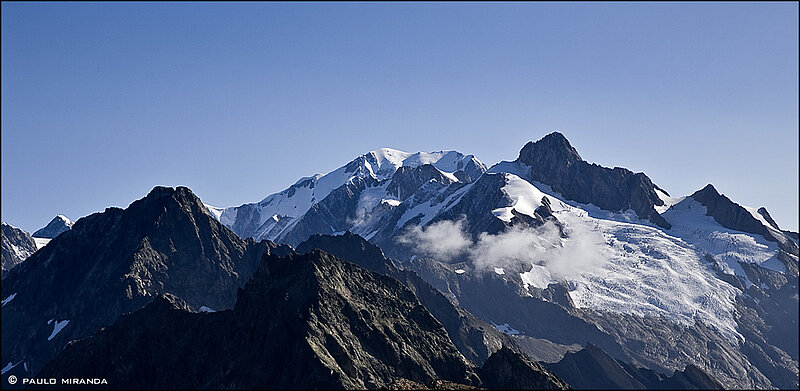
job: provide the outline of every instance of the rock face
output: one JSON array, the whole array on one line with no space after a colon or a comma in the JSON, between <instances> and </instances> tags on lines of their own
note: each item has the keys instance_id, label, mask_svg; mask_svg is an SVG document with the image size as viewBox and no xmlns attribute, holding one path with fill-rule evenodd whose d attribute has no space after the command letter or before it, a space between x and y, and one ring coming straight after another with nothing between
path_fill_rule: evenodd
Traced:
<instances>
[{"instance_id":1,"label":"rock face","mask_svg":"<svg viewBox=\"0 0 800 391\"><path fill-rule=\"evenodd\" d=\"M579 389L595 388L606 389L643 389L647 387L626 371L622 365L600 349L590 344L585 349L575 353L567 353L560 362L550 365L550 368L574 388Z\"/></svg>"},{"instance_id":2,"label":"rock face","mask_svg":"<svg viewBox=\"0 0 800 391\"><path fill-rule=\"evenodd\" d=\"M242 240L207 213L202 203L189 189L156 187L144 198L134 202L125 210L114 208L82 218L69 230L55 238L21 265L11 270L3 281L2 294L4 299L14 295L14 299L4 304L2 311L2 362L25 363L31 374L35 373L71 340L89 336L114 322L121 314L141 308L163 292L179 295L193 308L204 306L217 310L234 307L237 288L243 286L255 270L262 255L268 251L288 252L288 248L279 248L272 244Z\"/></svg>"},{"instance_id":3,"label":"rock face","mask_svg":"<svg viewBox=\"0 0 800 391\"><path fill-rule=\"evenodd\" d=\"M544 367L521 354L504 347L492 355L485 363L479 372L483 381L484 388L495 389L557 390L571 388L566 383Z\"/></svg>"},{"instance_id":4,"label":"rock face","mask_svg":"<svg viewBox=\"0 0 800 391\"><path fill-rule=\"evenodd\" d=\"M43 238L47 238L52 239L64 232L68 231L72 227L73 223L70 219L63 215L58 215L50 221L45 227L38 230L33 233L33 237Z\"/></svg>"},{"instance_id":5,"label":"rock face","mask_svg":"<svg viewBox=\"0 0 800 391\"><path fill-rule=\"evenodd\" d=\"M761 207L756 211L761 215L762 215L769 225L776 229L780 229L778 225L774 220L769 213L766 208L762 207Z\"/></svg>"},{"instance_id":6,"label":"rock face","mask_svg":"<svg viewBox=\"0 0 800 391\"><path fill-rule=\"evenodd\" d=\"M306 253L316 249L322 250L367 269L396 279L412 290L423 305L445 328L451 340L463 355L475 365L482 365L490 355L504 345L515 346L514 340L501 333L489 324L463 309L452 304L444 295L422 279L414 272L400 269L396 263L389 259L385 258L381 249L357 235L347 232L339 236L315 235L298 246L297 252Z\"/></svg>"},{"instance_id":7,"label":"rock face","mask_svg":"<svg viewBox=\"0 0 800 391\"><path fill-rule=\"evenodd\" d=\"M694 365L689 365L682 371L677 371L670 377L645 368L638 368L630 364L619 362L594 345L588 344L583 350L573 353L567 353L561 361L549 366L557 375L569 383L572 388L577 389L724 389L723 385Z\"/></svg>"},{"instance_id":8,"label":"rock face","mask_svg":"<svg viewBox=\"0 0 800 391\"><path fill-rule=\"evenodd\" d=\"M31 236L23 230L2 222L2 274L4 279L7 271L15 267L26 259L37 250L36 244Z\"/></svg>"},{"instance_id":9,"label":"rock face","mask_svg":"<svg viewBox=\"0 0 800 391\"><path fill-rule=\"evenodd\" d=\"M312 235L340 233L347 230L367 236L379 229L388 228L388 219L397 220L402 214L395 216L399 204L417 195L416 202L426 202L438 195L429 185L438 190L451 184L462 185L474 181L486 171L486 167L471 155L464 155L456 151L446 151L410 153L384 148L360 156L338 169L327 174L303 178L282 192L270 195L259 202L228 208L221 211L220 220L240 236L271 240L295 246Z\"/></svg>"},{"instance_id":10,"label":"rock face","mask_svg":"<svg viewBox=\"0 0 800 391\"><path fill-rule=\"evenodd\" d=\"M740 231L764 236L768 240L776 242L785 251L790 254L798 254L797 243L780 230L765 208L758 208L757 213L763 217L767 223L766 225L757 219L747 210L716 190L713 185L709 184L689 196L707 208L708 215L724 227Z\"/></svg>"},{"instance_id":11,"label":"rock face","mask_svg":"<svg viewBox=\"0 0 800 391\"><path fill-rule=\"evenodd\" d=\"M393 176L386 189L388 194L397 196L399 200L403 200L409 197L424 184L432 180L447 185L451 184L456 182L430 164L425 164L415 167L400 167Z\"/></svg>"},{"instance_id":12,"label":"rock face","mask_svg":"<svg viewBox=\"0 0 800 391\"><path fill-rule=\"evenodd\" d=\"M423 384L441 380L464 384L478 384L479 380L469 365L448 338L445 329L416 299L413 293L397 281L340 260L319 250L303 255L292 253L284 257L266 254L252 280L240 292L234 310L211 313L191 313L188 305L171 296L162 296L141 310L125 316L93 337L71 344L40 373L45 377L105 377L114 387L148 389L153 388L197 388L360 389L386 387L399 377Z\"/></svg>"},{"instance_id":13,"label":"rock face","mask_svg":"<svg viewBox=\"0 0 800 391\"><path fill-rule=\"evenodd\" d=\"M755 283L745 290L749 296L742 296L737 300L738 324L745 341L741 349L747 354L749 360L756 366L770 379L773 386L784 389L796 388L798 381L798 304L797 297L798 285L796 276L787 278L787 275L755 266L743 264L746 272Z\"/></svg>"},{"instance_id":14,"label":"rock face","mask_svg":"<svg viewBox=\"0 0 800 391\"><path fill-rule=\"evenodd\" d=\"M709 184L702 189L697 191L690 196L698 202L707 208L707 215L713 217L718 223L727 228L736 230L765 236L767 238L772 239L772 237L764 226L745 209L732 201L727 197L717 192L713 185Z\"/></svg>"},{"instance_id":15,"label":"rock face","mask_svg":"<svg viewBox=\"0 0 800 391\"><path fill-rule=\"evenodd\" d=\"M308 253L315 249L322 250L339 258L380 274L387 275L394 277L400 270L395 262L385 257L383 251L377 246L369 242L360 236L347 231L342 235L314 235L296 247L298 253Z\"/></svg>"},{"instance_id":16,"label":"rock face","mask_svg":"<svg viewBox=\"0 0 800 391\"><path fill-rule=\"evenodd\" d=\"M511 226L522 224L531 227L541 226L548 219L556 221L550 212L548 205L549 201L545 198L541 200L542 207L538 208L530 215L523 214L512 208L512 216L510 221L504 221L492 213L499 208L507 207L514 204L514 200L502 189L515 179L511 179L508 174L486 174L481 177L474 183L470 187L458 201L432 219L431 223L444 220L457 220L461 218L465 219L468 233L475 239L482 233L496 234Z\"/></svg>"},{"instance_id":17,"label":"rock face","mask_svg":"<svg viewBox=\"0 0 800 391\"><path fill-rule=\"evenodd\" d=\"M530 142L523 147L517 160L530 167L530 179L547 185L567 199L586 204L593 204L603 209L615 212L624 211L630 209L634 210L639 218L650 221L661 227L669 229L671 225L659 215L654 206L665 205L655 192L656 187L644 173L634 173L624 168L617 167L610 169L584 161L561 133L554 132L535 142Z\"/></svg>"},{"instance_id":18,"label":"rock face","mask_svg":"<svg viewBox=\"0 0 800 391\"><path fill-rule=\"evenodd\" d=\"M351 181L332 191L323 199L311 206L309 210L299 218L295 225L281 236L281 241L293 246L297 245L315 233L321 233L332 234L349 226L359 212L359 201L361 193L368 189L378 186L378 181L370 177L363 178L357 177Z\"/></svg>"},{"instance_id":19,"label":"rock face","mask_svg":"<svg viewBox=\"0 0 800 391\"><path fill-rule=\"evenodd\" d=\"M689 365L682 371L677 371L670 377L663 380L660 385L664 389L696 389L705 390L714 389L719 390L726 389L719 382L697 367L693 365Z\"/></svg>"},{"instance_id":20,"label":"rock face","mask_svg":"<svg viewBox=\"0 0 800 391\"><path fill-rule=\"evenodd\" d=\"M436 182L428 182L405 202L397 207L395 213L385 220L378 231L369 240L380 246L390 257L407 260L414 254L414 243L398 241L398 237L404 235L410 227L419 226L424 227L444 221L462 221L465 234L474 240L483 234L497 234L511 227L521 227L534 228L542 226L547 222L553 223L556 228L561 230L561 224L550 209L550 200L542 194L526 194L522 197L518 188L522 183L532 188L527 182L515 175L506 173L486 173L470 184L458 183L443 185ZM520 203L540 206L523 211L518 210ZM419 196L420 202L414 199ZM524 202L520 202L521 198L525 198Z\"/></svg>"}]
</instances>

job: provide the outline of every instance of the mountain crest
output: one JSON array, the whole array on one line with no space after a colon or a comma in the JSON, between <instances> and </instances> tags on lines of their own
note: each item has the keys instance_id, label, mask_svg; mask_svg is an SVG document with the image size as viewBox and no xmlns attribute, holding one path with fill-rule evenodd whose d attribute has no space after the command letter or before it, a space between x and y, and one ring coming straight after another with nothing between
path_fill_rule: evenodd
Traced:
<instances>
[{"instance_id":1,"label":"mountain crest","mask_svg":"<svg viewBox=\"0 0 800 391\"><path fill-rule=\"evenodd\" d=\"M547 390L570 389L568 384L559 378L549 370L520 353L514 351L507 347L503 347L492 355L485 363L480 372L485 386L491 389L528 389Z\"/></svg>"},{"instance_id":2,"label":"mountain crest","mask_svg":"<svg viewBox=\"0 0 800 391\"><path fill-rule=\"evenodd\" d=\"M765 207L761 207L757 209L757 213L764 217L765 220L774 228L778 230L780 230L780 229L778 225L771 216Z\"/></svg>"},{"instance_id":3,"label":"mountain crest","mask_svg":"<svg viewBox=\"0 0 800 391\"><path fill-rule=\"evenodd\" d=\"M37 250L36 244L33 238L25 231L2 222L2 274L5 278L5 273L22 262Z\"/></svg>"},{"instance_id":4,"label":"mountain crest","mask_svg":"<svg viewBox=\"0 0 800 391\"><path fill-rule=\"evenodd\" d=\"M45 227L38 230L33 233L33 237L43 238L47 238L52 239L64 232L68 231L72 227L73 223L70 219L63 215L59 214L48 223Z\"/></svg>"},{"instance_id":5,"label":"mountain crest","mask_svg":"<svg viewBox=\"0 0 800 391\"><path fill-rule=\"evenodd\" d=\"M150 204L154 202L159 202L163 203L174 202L186 206L193 205L202 205L199 198L188 188L183 186L173 187L156 186L142 199L135 201L130 205L139 204ZM199 209L205 210L204 207Z\"/></svg>"},{"instance_id":6,"label":"mountain crest","mask_svg":"<svg viewBox=\"0 0 800 391\"><path fill-rule=\"evenodd\" d=\"M393 262L386 258L382 250L377 246L364 239L360 236L347 231L342 235L336 236L315 234L311 236L297 247L296 251L301 254L310 252L314 249L320 249L336 256L341 259L355 263L369 270L386 275L389 269L394 267ZM354 255L358 262L351 260L349 255Z\"/></svg>"},{"instance_id":7,"label":"mountain crest","mask_svg":"<svg viewBox=\"0 0 800 391\"><path fill-rule=\"evenodd\" d=\"M554 191L560 193L564 198L586 204L592 204L608 211L619 212L632 209L640 219L648 220L661 227L669 229L671 225L656 211L655 206L663 206L664 202L655 191L656 187L645 174L633 172L624 168L616 167L612 169L583 161L575 149L561 133L554 132L533 143L525 144L516 161L530 167L527 179L551 186Z\"/></svg>"},{"instance_id":8,"label":"mountain crest","mask_svg":"<svg viewBox=\"0 0 800 391\"><path fill-rule=\"evenodd\" d=\"M707 208L707 215L712 217L723 227L740 231L761 235L769 240L778 241L768 232L767 228L742 206L732 201L727 197L719 192L711 183L689 196Z\"/></svg>"},{"instance_id":9,"label":"mountain crest","mask_svg":"<svg viewBox=\"0 0 800 391\"><path fill-rule=\"evenodd\" d=\"M6 275L2 285L3 298L16 293L16 299L3 307L2 358L4 362L25 360L34 373L70 340L91 336L100 328L109 325L123 313L134 311L165 292L177 295L195 308L206 306L216 310L231 308L235 303L237 287L242 287L256 269L262 254L277 247L269 243L242 240L212 217L197 197L187 188L156 187L143 198L133 202L125 209L113 208L81 218L70 231L60 235ZM53 319L71 321L49 344L41 344L54 329L46 322Z\"/></svg>"},{"instance_id":10,"label":"mountain crest","mask_svg":"<svg viewBox=\"0 0 800 391\"><path fill-rule=\"evenodd\" d=\"M218 213L220 221L242 237L273 240L291 244L298 244L314 233L335 233L347 230L366 234L358 229L369 229L371 233L376 231L380 213L388 213L425 184L435 180L437 184L444 186L455 183L463 184L473 182L486 171L486 167L472 155L465 155L456 151L443 151L410 153L388 148L382 148L359 156L345 165L327 174L303 178L285 190L265 197L262 201L224 209Z\"/></svg>"},{"instance_id":11,"label":"mountain crest","mask_svg":"<svg viewBox=\"0 0 800 391\"><path fill-rule=\"evenodd\" d=\"M721 195L713 185L713 184L709 183L701 189L692 194L692 197L695 198L694 196L696 195L700 197L712 197L714 198L721 197Z\"/></svg>"},{"instance_id":12,"label":"mountain crest","mask_svg":"<svg viewBox=\"0 0 800 391\"><path fill-rule=\"evenodd\" d=\"M564 164L561 162L566 162L566 164L573 164L583 160L577 151L563 134L558 132L553 132L534 142L528 142L521 150L518 160L539 160L541 155L547 159L552 159L552 164Z\"/></svg>"}]
</instances>

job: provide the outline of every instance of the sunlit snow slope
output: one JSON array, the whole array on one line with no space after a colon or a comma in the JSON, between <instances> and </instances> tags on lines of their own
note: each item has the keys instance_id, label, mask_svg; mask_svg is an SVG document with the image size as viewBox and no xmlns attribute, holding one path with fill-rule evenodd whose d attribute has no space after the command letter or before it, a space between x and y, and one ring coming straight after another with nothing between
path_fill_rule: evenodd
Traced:
<instances>
[{"instance_id":1,"label":"sunlit snow slope","mask_svg":"<svg viewBox=\"0 0 800 391\"><path fill-rule=\"evenodd\" d=\"M460 181L454 174L460 172L476 177L485 172L485 166L471 155L464 155L455 151L422 152L412 153L386 148L382 148L360 156L346 165L324 175L319 174L301 179L284 191L268 196L258 203L222 209L209 207L210 212L218 217L220 221L241 236L278 241L296 225L301 217L331 194L335 190L362 179L372 180L377 186L362 194L358 208L369 213L377 206L395 207L402 201L395 195L389 194L386 188L388 181L400 167L416 167L427 164L432 165L446 178L453 182ZM354 220L351 228L355 231L364 231L358 227L365 222Z\"/></svg>"}]
</instances>

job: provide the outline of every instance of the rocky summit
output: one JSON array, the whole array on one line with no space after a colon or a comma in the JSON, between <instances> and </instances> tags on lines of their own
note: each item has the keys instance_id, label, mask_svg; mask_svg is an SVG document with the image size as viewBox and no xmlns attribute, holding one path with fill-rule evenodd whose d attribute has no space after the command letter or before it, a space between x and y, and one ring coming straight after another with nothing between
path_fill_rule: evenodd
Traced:
<instances>
[{"instance_id":1,"label":"rocky summit","mask_svg":"<svg viewBox=\"0 0 800 391\"><path fill-rule=\"evenodd\" d=\"M522 148L517 161L530 167L529 180L549 185L566 199L585 204L592 204L604 209L617 212L632 209L639 218L650 221L661 227L669 229L671 225L657 213L654 207L664 205L656 192L656 187L644 173L634 173L624 168L617 167L610 169L584 161L575 149L561 133L553 132L536 142L530 142Z\"/></svg>"},{"instance_id":2,"label":"rocky summit","mask_svg":"<svg viewBox=\"0 0 800 391\"><path fill-rule=\"evenodd\" d=\"M36 243L29 233L23 230L2 222L2 275L5 279L6 272L21 263L37 250Z\"/></svg>"},{"instance_id":3,"label":"rocky summit","mask_svg":"<svg viewBox=\"0 0 800 391\"><path fill-rule=\"evenodd\" d=\"M141 308L162 293L175 294L194 308L206 307L216 310L232 308L236 300L236 289L244 285L257 267L262 255L268 251L280 251L279 247L265 242L259 243L241 239L211 216L196 196L187 188L156 187L144 198L134 202L126 209L110 208L78 220L71 229L57 236L46 246L9 272L2 283L2 296L13 300L4 301L2 311L2 361L26 367L29 375L36 373L70 341L92 335L98 330L111 324L122 314Z\"/></svg>"},{"instance_id":4,"label":"rocky summit","mask_svg":"<svg viewBox=\"0 0 800 391\"><path fill-rule=\"evenodd\" d=\"M72 228L73 223L70 219L63 215L58 215L51 220L46 226L34 232L32 236L34 237L51 239Z\"/></svg>"}]
</instances>

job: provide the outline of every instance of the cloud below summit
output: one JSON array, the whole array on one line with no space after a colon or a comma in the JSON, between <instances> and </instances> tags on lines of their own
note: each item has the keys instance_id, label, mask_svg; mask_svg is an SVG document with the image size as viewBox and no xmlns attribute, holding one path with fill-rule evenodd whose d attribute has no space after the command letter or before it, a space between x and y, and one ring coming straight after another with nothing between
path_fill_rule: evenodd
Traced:
<instances>
[{"instance_id":1,"label":"cloud below summit","mask_svg":"<svg viewBox=\"0 0 800 391\"><path fill-rule=\"evenodd\" d=\"M549 222L538 228L522 227L512 227L498 234L481 233L474 242L466 232L464 219L457 221L440 221L425 227L413 226L397 239L400 243L410 245L418 255L431 257L444 262L469 261L477 271L486 271L496 267L520 271L528 271L533 263L544 266L555 280L570 279L607 261L603 251L605 240L602 234L579 226L569 227L567 239L561 238L559 228Z\"/></svg>"},{"instance_id":2,"label":"cloud below summit","mask_svg":"<svg viewBox=\"0 0 800 391\"><path fill-rule=\"evenodd\" d=\"M450 261L461 256L472 247L473 243L466 234L464 228L464 220L450 221L445 220L434 223L422 228L418 226L412 226L402 235L397 238L397 242L410 245L418 252L442 261Z\"/></svg>"}]
</instances>

